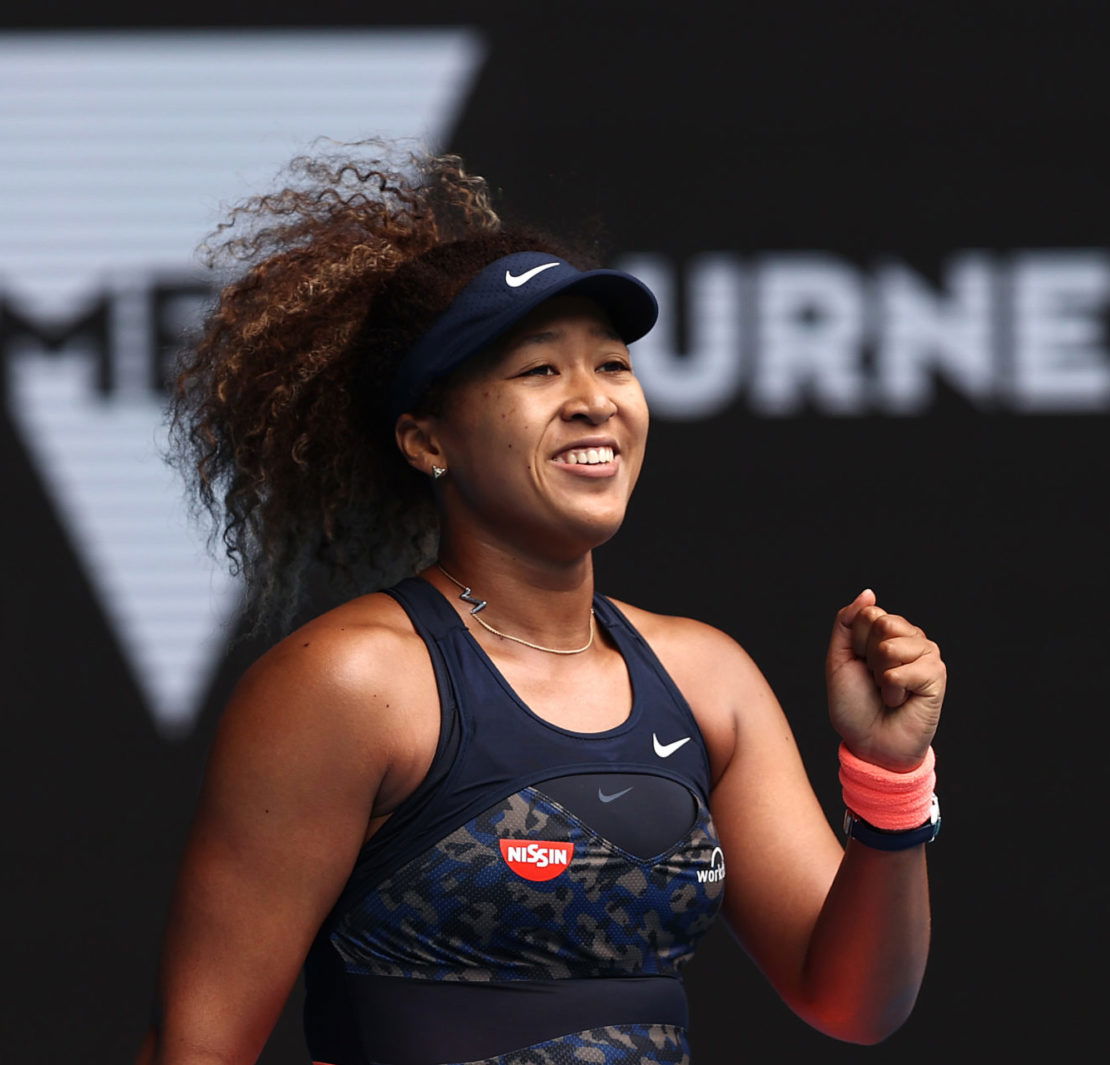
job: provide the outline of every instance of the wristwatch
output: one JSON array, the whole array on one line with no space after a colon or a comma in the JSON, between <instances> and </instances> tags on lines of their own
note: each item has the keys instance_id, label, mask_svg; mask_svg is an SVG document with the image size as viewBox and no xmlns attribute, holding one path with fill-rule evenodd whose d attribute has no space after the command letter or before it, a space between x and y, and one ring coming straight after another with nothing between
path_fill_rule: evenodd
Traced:
<instances>
[{"instance_id":1,"label":"wristwatch","mask_svg":"<svg viewBox=\"0 0 1110 1065\"><path fill-rule=\"evenodd\" d=\"M940 832L941 822L938 799L934 793L930 805L929 819L921 826L906 830L885 830L877 828L856 815L852 810L846 810L843 824L845 835L875 849L894 851L905 849L933 841Z\"/></svg>"}]
</instances>

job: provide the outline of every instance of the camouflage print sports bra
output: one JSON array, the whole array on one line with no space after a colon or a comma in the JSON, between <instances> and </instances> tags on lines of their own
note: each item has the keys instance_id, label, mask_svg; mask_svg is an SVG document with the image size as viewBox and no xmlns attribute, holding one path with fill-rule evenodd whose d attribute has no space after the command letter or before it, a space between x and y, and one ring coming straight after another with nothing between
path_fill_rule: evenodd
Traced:
<instances>
[{"instance_id":1,"label":"camouflage print sports bra","mask_svg":"<svg viewBox=\"0 0 1110 1065\"><path fill-rule=\"evenodd\" d=\"M305 1031L313 1061L330 1065L587 1065L677 1065L688 1061L687 1012L680 971L720 908L726 870L707 806L709 778L705 748L689 707L642 638L610 601L595 597L596 617L625 658L633 689L633 710L625 722L606 732L582 734L561 729L530 712L468 632L454 609L431 584L412 578L390 590L429 647L441 699L443 725L433 767L425 781L363 848L347 885L321 929L306 962Z\"/></svg>"}]
</instances>

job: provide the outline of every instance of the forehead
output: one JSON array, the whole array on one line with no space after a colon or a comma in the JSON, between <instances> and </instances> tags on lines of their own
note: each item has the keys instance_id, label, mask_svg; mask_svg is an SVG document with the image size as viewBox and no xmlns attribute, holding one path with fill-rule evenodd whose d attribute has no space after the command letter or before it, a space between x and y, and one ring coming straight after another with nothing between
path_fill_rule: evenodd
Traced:
<instances>
[{"instance_id":1,"label":"forehead","mask_svg":"<svg viewBox=\"0 0 1110 1065\"><path fill-rule=\"evenodd\" d=\"M603 308L591 298L574 294L560 294L542 303L523 318L495 344L496 348L503 351L516 341L539 332L549 332L556 333L565 328L583 328L600 336L616 336L612 322Z\"/></svg>"}]
</instances>

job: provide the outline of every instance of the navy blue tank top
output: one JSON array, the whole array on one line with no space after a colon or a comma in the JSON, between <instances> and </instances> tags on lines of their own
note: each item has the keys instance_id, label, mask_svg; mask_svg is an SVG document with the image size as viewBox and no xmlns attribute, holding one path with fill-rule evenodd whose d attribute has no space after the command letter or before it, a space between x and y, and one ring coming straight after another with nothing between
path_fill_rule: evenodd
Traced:
<instances>
[{"instance_id":1,"label":"navy blue tank top","mask_svg":"<svg viewBox=\"0 0 1110 1065\"><path fill-rule=\"evenodd\" d=\"M438 590L421 579L410 579L390 590L428 646L441 704L440 738L429 775L362 848L347 884L313 945L305 965L305 1032L313 1061L337 1065L564 1064L587 1061L605 1065L679 1065L688 1060L686 1001L679 973L721 905L725 865L708 810L709 769L704 744L688 705L641 636L610 601L595 596L594 614L626 662L633 694L631 714L621 725L603 732L577 734L538 717L522 702Z\"/></svg>"}]
</instances>

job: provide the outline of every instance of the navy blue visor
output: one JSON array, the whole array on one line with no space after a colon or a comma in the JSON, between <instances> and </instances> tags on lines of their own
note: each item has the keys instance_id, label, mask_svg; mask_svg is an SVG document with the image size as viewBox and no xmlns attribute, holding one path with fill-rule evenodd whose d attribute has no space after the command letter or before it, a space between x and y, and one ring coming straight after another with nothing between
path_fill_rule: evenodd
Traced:
<instances>
[{"instance_id":1,"label":"navy blue visor","mask_svg":"<svg viewBox=\"0 0 1110 1065\"><path fill-rule=\"evenodd\" d=\"M504 256L483 269L458 295L402 360L390 394L390 414L393 419L414 407L431 385L488 347L537 306L556 295L570 293L589 297L603 309L623 342L629 344L645 335L654 325L658 315L657 300L645 284L628 273L607 269L580 271L562 259L546 253L527 251Z\"/></svg>"}]
</instances>

